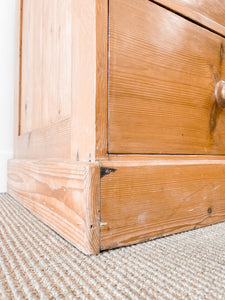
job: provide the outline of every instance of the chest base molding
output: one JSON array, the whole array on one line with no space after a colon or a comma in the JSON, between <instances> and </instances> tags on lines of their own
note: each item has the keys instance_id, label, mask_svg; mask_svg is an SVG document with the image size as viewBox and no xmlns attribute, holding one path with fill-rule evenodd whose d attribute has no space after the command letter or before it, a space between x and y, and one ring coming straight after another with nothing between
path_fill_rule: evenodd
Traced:
<instances>
[{"instance_id":1,"label":"chest base molding","mask_svg":"<svg viewBox=\"0 0 225 300\"><path fill-rule=\"evenodd\" d=\"M225 221L225 160L223 156L186 156L171 156L170 158L161 156L143 156L135 160L128 156L121 160L101 161L94 163L84 163L73 161L39 160L10 160L8 164L8 193L58 233L86 254L96 254L103 250L134 244L156 238L193 229L220 222Z\"/></svg>"}]
</instances>

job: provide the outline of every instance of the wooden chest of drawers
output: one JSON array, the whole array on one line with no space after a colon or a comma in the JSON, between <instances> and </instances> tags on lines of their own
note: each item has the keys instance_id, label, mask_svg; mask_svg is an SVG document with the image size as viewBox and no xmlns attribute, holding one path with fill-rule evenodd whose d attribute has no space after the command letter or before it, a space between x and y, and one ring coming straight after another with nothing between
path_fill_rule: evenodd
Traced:
<instances>
[{"instance_id":1,"label":"wooden chest of drawers","mask_svg":"<svg viewBox=\"0 0 225 300\"><path fill-rule=\"evenodd\" d=\"M224 58L225 36L224 1L191 1L177 0L173 1L125 0L18 0L17 16L15 135L14 159L8 162L8 192L60 234L87 254L95 254L103 250L145 241L153 238L196 228L225 220L225 82L225 62Z\"/></svg>"}]
</instances>

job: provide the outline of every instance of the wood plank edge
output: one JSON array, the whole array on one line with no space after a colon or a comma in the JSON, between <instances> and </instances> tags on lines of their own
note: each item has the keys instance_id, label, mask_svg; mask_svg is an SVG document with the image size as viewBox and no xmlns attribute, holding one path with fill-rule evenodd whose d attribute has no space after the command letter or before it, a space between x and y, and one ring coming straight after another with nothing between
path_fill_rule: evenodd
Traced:
<instances>
[{"instance_id":1,"label":"wood plank edge","mask_svg":"<svg viewBox=\"0 0 225 300\"><path fill-rule=\"evenodd\" d=\"M100 0L96 2L96 135L95 156L97 160L104 160L108 159L108 50L109 52L108 45L108 0Z\"/></svg>"},{"instance_id":2,"label":"wood plank edge","mask_svg":"<svg viewBox=\"0 0 225 300\"><path fill-rule=\"evenodd\" d=\"M98 163L84 163L73 161L35 160L25 160L13 159L8 161L8 193L42 221L64 238L71 243L86 255L98 254L100 251L100 169Z\"/></svg>"},{"instance_id":3,"label":"wood plank edge","mask_svg":"<svg viewBox=\"0 0 225 300\"><path fill-rule=\"evenodd\" d=\"M217 158L209 160L197 157L186 161L184 157L177 159L156 160L105 161L100 161L101 173L101 250L111 249L135 244L166 236L183 232L218 223L225 221L225 204L224 200L225 188L225 182L224 178L225 168L225 159Z\"/></svg>"},{"instance_id":4,"label":"wood plank edge","mask_svg":"<svg viewBox=\"0 0 225 300\"><path fill-rule=\"evenodd\" d=\"M176 2L164 0L152 0L152 2L157 4L167 9L168 9L177 14L188 19L194 23L216 34L218 34L223 37L225 37L225 29L223 25L211 19L205 15L202 14L185 4L179 3L179 1Z\"/></svg>"}]
</instances>

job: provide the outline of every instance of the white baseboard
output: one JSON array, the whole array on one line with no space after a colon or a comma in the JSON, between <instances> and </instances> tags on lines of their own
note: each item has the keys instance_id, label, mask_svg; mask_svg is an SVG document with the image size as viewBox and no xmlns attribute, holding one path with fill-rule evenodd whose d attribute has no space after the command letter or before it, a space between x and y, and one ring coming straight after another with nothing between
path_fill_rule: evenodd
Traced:
<instances>
[{"instance_id":1,"label":"white baseboard","mask_svg":"<svg viewBox=\"0 0 225 300\"><path fill-rule=\"evenodd\" d=\"M11 152L0 152L0 193L4 193L7 192L7 161L13 157L13 153Z\"/></svg>"}]
</instances>

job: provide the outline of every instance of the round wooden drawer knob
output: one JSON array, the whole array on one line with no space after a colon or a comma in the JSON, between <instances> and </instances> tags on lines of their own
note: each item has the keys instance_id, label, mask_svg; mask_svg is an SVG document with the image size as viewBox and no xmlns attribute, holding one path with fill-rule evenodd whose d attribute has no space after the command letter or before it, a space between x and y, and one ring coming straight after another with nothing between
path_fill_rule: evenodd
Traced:
<instances>
[{"instance_id":1,"label":"round wooden drawer knob","mask_svg":"<svg viewBox=\"0 0 225 300\"><path fill-rule=\"evenodd\" d=\"M223 108L225 108L225 81L221 81L223 80L220 81L216 84L215 91L216 100L219 106Z\"/></svg>"}]
</instances>

